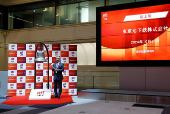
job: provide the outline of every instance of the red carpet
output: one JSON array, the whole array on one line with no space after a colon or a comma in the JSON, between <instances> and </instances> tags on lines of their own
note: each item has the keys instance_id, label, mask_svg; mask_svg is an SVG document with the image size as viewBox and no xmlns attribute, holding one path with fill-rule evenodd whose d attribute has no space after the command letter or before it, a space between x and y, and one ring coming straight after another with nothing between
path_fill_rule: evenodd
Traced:
<instances>
[{"instance_id":1,"label":"red carpet","mask_svg":"<svg viewBox=\"0 0 170 114\"><path fill-rule=\"evenodd\" d=\"M71 102L73 102L71 95L61 95L60 99L56 98L52 98L48 100L29 100L29 96L14 96L10 98L3 102L2 103L2 104L15 105L35 105L50 104L61 104Z\"/></svg>"}]
</instances>

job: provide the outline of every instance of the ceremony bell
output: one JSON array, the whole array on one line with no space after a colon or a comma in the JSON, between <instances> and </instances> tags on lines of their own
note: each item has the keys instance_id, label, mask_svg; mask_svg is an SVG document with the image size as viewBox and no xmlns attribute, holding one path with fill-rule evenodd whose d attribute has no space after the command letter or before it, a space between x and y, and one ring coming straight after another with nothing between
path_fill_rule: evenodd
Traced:
<instances>
[{"instance_id":1,"label":"ceremony bell","mask_svg":"<svg viewBox=\"0 0 170 114\"><path fill-rule=\"evenodd\" d=\"M35 59L36 62L47 62L47 60L45 58L44 52L42 51L38 51L37 53L37 57Z\"/></svg>"}]
</instances>

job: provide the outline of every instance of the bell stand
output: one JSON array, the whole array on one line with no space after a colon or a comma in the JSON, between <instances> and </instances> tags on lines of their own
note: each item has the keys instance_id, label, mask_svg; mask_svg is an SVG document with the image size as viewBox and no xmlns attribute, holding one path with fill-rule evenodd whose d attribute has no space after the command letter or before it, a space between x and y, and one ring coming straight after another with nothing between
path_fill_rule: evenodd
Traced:
<instances>
[{"instance_id":1,"label":"bell stand","mask_svg":"<svg viewBox=\"0 0 170 114\"><path fill-rule=\"evenodd\" d=\"M43 43L39 42L41 43L37 43L39 44L36 46L35 54L35 58L36 60L36 55L38 47L40 44L40 49L42 52L42 46L41 48L42 44L44 44L42 45L46 48L48 59L48 78L47 87L49 90L49 55L47 46ZM36 89L36 62L35 60L34 69L34 89Z\"/></svg>"}]
</instances>

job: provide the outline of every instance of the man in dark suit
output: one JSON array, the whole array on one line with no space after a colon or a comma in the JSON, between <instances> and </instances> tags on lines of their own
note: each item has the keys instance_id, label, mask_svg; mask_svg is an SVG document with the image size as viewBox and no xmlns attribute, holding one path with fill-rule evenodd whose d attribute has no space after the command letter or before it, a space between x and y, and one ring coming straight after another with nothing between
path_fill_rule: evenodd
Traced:
<instances>
[{"instance_id":1,"label":"man in dark suit","mask_svg":"<svg viewBox=\"0 0 170 114\"><path fill-rule=\"evenodd\" d=\"M64 64L60 62L61 60L60 56L59 56L57 57L56 58L56 64L55 62L52 66L51 64L52 70L53 72L54 70L54 89L55 97L53 98L57 98L57 96L60 100L60 96L62 92L62 83L63 77L62 73L64 70ZM57 83L59 86L59 93L57 93Z\"/></svg>"}]
</instances>

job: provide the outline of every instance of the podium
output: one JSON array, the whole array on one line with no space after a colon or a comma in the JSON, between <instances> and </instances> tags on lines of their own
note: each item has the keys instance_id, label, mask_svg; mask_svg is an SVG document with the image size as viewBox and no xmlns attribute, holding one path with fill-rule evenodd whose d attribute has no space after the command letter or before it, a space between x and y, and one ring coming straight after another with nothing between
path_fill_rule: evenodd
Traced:
<instances>
[{"instance_id":1,"label":"podium","mask_svg":"<svg viewBox=\"0 0 170 114\"><path fill-rule=\"evenodd\" d=\"M51 99L51 90L49 89L32 89L29 96L29 100L45 100L48 99L46 100Z\"/></svg>"}]
</instances>

